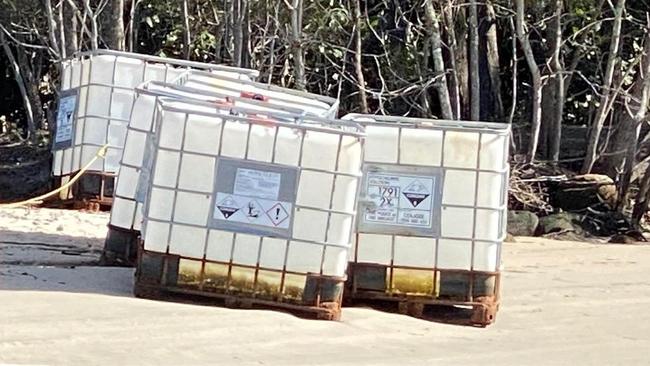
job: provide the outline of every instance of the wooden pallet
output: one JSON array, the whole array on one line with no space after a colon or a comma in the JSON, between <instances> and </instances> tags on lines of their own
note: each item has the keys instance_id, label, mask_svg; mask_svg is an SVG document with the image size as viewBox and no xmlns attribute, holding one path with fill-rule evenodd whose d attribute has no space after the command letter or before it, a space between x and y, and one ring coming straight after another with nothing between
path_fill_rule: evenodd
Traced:
<instances>
[{"instance_id":1,"label":"wooden pallet","mask_svg":"<svg viewBox=\"0 0 650 366\"><path fill-rule=\"evenodd\" d=\"M168 301L174 301L195 304L217 306L221 306L236 309L260 309L285 311L297 316L311 319L337 321L340 320L341 312L341 304L333 302L327 303L321 303L321 307L294 304L237 295L188 289L176 287L161 287L138 283L137 280L134 289L134 295L139 298Z\"/></svg>"},{"instance_id":2,"label":"wooden pallet","mask_svg":"<svg viewBox=\"0 0 650 366\"><path fill-rule=\"evenodd\" d=\"M140 232L138 231L124 229L108 224L108 233L104 244L104 248L100 260L100 264L107 266L118 266L131 267L135 266L137 258L137 253L140 236Z\"/></svg>"},{"instance_id":3,"label":"wooden pallet","mask_svg":"<svg viewBox=\"0 0 650 366\"><path fill-rule=\"evenodd\" d=\"M500 303L491 297L478 298L473 301L449 300L429 297L394 295L371 291L359 291L352 297L346 296L346 306L367 306L379 310L397 313L431 321L451 324L484 327L494 323Z\"/></svg>"}]
</instances>

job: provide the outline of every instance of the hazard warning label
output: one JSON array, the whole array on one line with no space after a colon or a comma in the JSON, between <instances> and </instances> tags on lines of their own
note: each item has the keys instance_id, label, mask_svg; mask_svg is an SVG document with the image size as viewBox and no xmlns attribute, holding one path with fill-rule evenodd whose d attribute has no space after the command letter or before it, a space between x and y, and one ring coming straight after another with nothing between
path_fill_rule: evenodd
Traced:
<instances>
[{"instance_id":1,"label":"hazard warning label","mask_svg":"<svg viewBox=\"0 0 650 366\"><path fill-rule=\"evenodd\" d=\"M77 100L77 93L73 94L69 91L66 93L62 94L59 101L58 110L56 117L56 123L53 147L56 150L72 147L72 143L75 118L73 117L76 110Z\"/></svg>"},{"instance_id":2,"label":"hazard warning label","mask_svg":"<svg viewBox=\"0 0 650 366\"><path fill-rule=\"evenodd\" d=\"M223 157L219 157L217 161L214 180L212 207L208 224L210 228L254 235L284 238L292 238L293 216L300 169L296 167L238 159Z\"/></svg>"},{"instance_id":3,"label":"hazard warning label","mask_svg":"<svg viewBox=\"0 0 650 366\"><path fill-rule=\"evenodd\" d=\"M403 175L399 174L374 173L370 172L367 176L366 194L372 203L366 206L364 217L365 221L370 223L414 227L430 227L432 223L433 206L432 197L435 187L435 177Z\"/></svg>"},{"instance_id":4,"label":"hazard warning label","mask_svg":"<svg viewBox=\"0 0 650 366\"><path fill-rule=\"evenodd\" d=\"M270 208L266 213L273 224L277 226L289 218L289 213L283 204L277 203Z\"/></svg>"},{"instance_id":5,"label":"hazard warning label","mask_svg":"<svg viewBox=\"0 0 650 366\"><path fill-rule=\"evenodd\" d=\"M230 196L227 197L217 204L217 208L221 213L222 216L226 219L230 218L230 217L238 211L239 211L239 207L237 207L237 204L235 200Z\"/></svg>"},{"instance_id":6,"label":"hazard warning label","mask_svg":"<svg viewBox=\"0 0 650 366\"><path fill-rule=\"evenodd\" d=\"M222 192L217 192L216 202L213 219L229 222L234 222L258 225L276 228L288 229L289 227L292 204L287 202L278 201L226 193Z\"/></svg>"}]
</instances>

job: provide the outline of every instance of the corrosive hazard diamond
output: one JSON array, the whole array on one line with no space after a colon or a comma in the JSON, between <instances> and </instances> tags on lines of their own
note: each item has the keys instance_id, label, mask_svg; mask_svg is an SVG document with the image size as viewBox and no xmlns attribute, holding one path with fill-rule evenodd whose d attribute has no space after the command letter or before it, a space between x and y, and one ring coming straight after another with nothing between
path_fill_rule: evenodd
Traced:
<instances>
[{"instance_id":1,"label":"corrosive hazard diamond","mask_svg":"<svg viewBox=\"0 0 650 366\"><path fill-rule=\"evenodd\" d=\"M231 196L229 196L222 200L219 204L218 202L217 207L222 214L225 219L229 218L236 213L239 209L237 206L237 204Z\"/></svg>"},{"instance_id":2,"label":"corrosive hazard diamond","mask_svg":"<svg viewBox=\"0 0 650 366\"><path fill-rule=\"evenodd\" d=\"M404 189L403 194L408 200L414 208L416 207L423 201L430 196L429 188L426 187L423 183L418 180L416 180Z\"/></svg>"},{"instance_id":3,"label":"corrosive hazard diamond","mask_svg":"<svg viewBox=\"0 0 650 366\"><path fill-rule=\"evenodd\" d=\"M276 226L280 225L283 222L289 217L289 213L287 211L280 203L277 203L274 205L268 210L266 212L272 223Z\"/></svg>"}]
</instances>

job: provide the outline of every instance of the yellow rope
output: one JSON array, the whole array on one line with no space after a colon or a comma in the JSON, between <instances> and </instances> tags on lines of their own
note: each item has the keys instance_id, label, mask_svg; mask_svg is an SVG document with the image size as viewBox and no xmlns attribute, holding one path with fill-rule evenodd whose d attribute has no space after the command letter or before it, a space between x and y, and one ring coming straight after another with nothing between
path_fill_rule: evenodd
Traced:
<instances>
[{"instance_id":1,"label":"yellow rope","mask_svg":"<svg viewBox=\"0 0 650 366\"><path fill-rule=\"evenodd\" d=\"M24 201L12 203L4 204L0 204L0 208L11 208L23 206L33 204L38 204L42 203L42 200L57 194L65 189L69 188L73 184L85 173L96 160L100 158L104 158L107 152L108 144L106 144L99 149L97 153L90 162L85 165L72 179L65 184L58 188L52 191L47 193Z\"/></svg>"}]
</instances>

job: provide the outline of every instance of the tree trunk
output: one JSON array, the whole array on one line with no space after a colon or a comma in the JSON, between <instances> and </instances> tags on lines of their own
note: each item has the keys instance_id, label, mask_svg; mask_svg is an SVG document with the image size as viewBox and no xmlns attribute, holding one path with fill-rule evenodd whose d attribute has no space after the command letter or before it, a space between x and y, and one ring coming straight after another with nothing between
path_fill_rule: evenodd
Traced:
<instances>
[{"instance_id":1,"label":"tree trunk","mask_svg":"<svg viewBox=\"0 0 650 366\"><path fill-rule=\"evenodd\" d=\"M183 46L184 58L189 61L191 52L191 30L190 25L188 0L182 0L182 5L183 27Z\"/></svg>"},{"instance_id":2,"label":"tree trunk","mask_svg":"<svg viewBox=\"0 0 650 366\"><path fill-rule=\"evenodd\" d=\"M542 110L540 134L538 150L538 156L543 159L550 159L551 153L550 145L549 141L552 134L552 127L554 124L555 113L553 111L557 105L557 91L554 79L548 79L542 88Z\"/></svg>"},{"instance_id":3,"label":"tree trunk","mask_svg":"<svg viewBox=\"0 0 650 366\"><path fill-rule=\"evenodd\" d=\"M561 33L558 39L558 33L561 29L560 17L558 15L558 5L555 0L553 16L548 18L545 23L546 27L545 37L548 44L545 54L548 70L544 71L548 78L543 86L542 93L542 110L540 136L540 140L538 150L538 155L543 159L547 159L552 160L552 143L554 132L554 128L557 124L556 120L557 116L556 109L562 103L559 99L558 90L558 82L559 72L556 66L559 62L558 58L561 45ZM540 6L539 11L547 11L545 6Z\"/></svg>"},{"instance_id":4,"label":"tree trunk","mask_svg":"<svg viewBox=\"0 0 650 366\"><path fill-rule=\"evenodd\" d=\"M242 65L243 34L243 15L241 7L242 0L233 0L232 24L233 42L233 64L237 67L241 67Z\"/></svg>"},{"instance_id":5,"label":"tree trunk","mask_svg":"<svg viewBox=\"0 0 650 366\"><path fill-rule=\"evenodd\" d=\"M91 26L90 43L91 41L91 49L95 50L99 48L99 45L98 36L99 38L97 19L95 14L90 5L90 0L83 0L84 10L89 19Z\"/></svg>"},{"instance_id":6,"label":"tree trunk","mask_svg":"<svg viewBox=\"0 0 650 366\"><path fill-rule=\"evenodd\" d=\"M589 133L587 152L581 171L584 174L591 172L597 158L597 154L600 136L605 120L609 112L610 100L612 93L611 89L619 48L623 15L625 7L625 0L618 0L615 9L615 16L612 33L605 75L601 89L600 105L598 109Z\"/></svg>"},{"instance_id":7,"label":"tree trunk","mask_svg":"<svg viewBox=\"0 0 650 366\"><path fill-rule=\"evenodd\" d=\"M458 45L456 56L457 56L456 60L458 81L459 88L461 117L458 119L470 119L470 104L469 73L469 61L467 37L468 28L466 22L467 20L465 8L460 8L456 15L458 27L456 30Z\"/></svg>"},{"instance_id":8,"label":"tree trunk","mask_svg":"<svg viewBox=\"0 0 650 366\"><path fill-rule=\"evenodd\" d=\"M71 56L78 51L78 28L77 17L73 8L66 2L62 2L61 6L63 7L63 32L65 40L65 50L66 56Z\"/></svg>"},{"instance_id":9,"label":"tree trunk","mask_svg":"<svg viewBox=\"0 0 650 366\"><path fill-rule=\"evenodd\" d=\"M501 93L500 64L499 48L497 26L497 17L492 3L489 0L486 4L486 12L488 27L486 34L486 50L487 64L490 84L491 100L492 108L494 112L491 119L499 121L503 121L504 117L504 107Z\"/></svg>"},{"instance_id":10,"label":"tree trunk","mask_svg":"<svg viewBox=\"0 0 650 366\"><path fill-rule=\"evenodd\" d=\"M59 43L60 51L60 58L63 59L67 58L66 41L64 27L64 14L65 2L61 1L58 8L57 15L57 19L58 37L60 44Z\"/></svg>"},{"instance_id":11,"label":"tree trunk","mask_svg":"<svg viewBox=\"0 0 650 366\"><path fill-rule=\"evenodd\" d=\"M136 28L137 20L137 7L140 0L131 0L131 7L129 12L129 16L128 47L129 52L135 52L136 48L137 36L136 32L137 26Z\"/></svg>"},{"instance_id":12,"label":"tree trunk","mask_svg":"<svg viewBox=\"0 0 650 366\"><path fill-rule=\"evenodd\" d=\"M102 12L103 23L102 26L102 38L107 48L120 51L125 51L125 38L123 17L124 15L124 0L109 0Z\"/></svg>"},{"instance_id":13,"label":"tree trunk","mask_svg":"<svg viewBox=\"0 0 650 366\"><path fill-rule=\"evenodd\" d=\"M15 57L11 48L7 42L5 37L4 32L0 31L0 44L1 44L5 54L14 74L14 77L22 98L25 110L25 114L27 119L28 133L28 137L32 143L36 143L36 130L33 106L27 92L26 84L19 65Z\"/></svg>"},{"instance_id":14,"label":"tree trunk","mask_svg":"<svg viewBox=\"0 0 650 366\"><path fill-rule=\"evenodd\" d=\"M478 13L476 0L471 0L469 7L469 31L469 56L470 66L469 70L470 84L470 119L476 121L480 120L480 83L479 60L478 22Z\"/></svg>"},{"instance_id":15,"label":"tree trunk","mask_svg":"<svg viewBox=\"0 0 650 366\"><path fill-rule=\"evenodd\" d=\"M360 0L354 0L354 18L355 40L355 68L359 93L361 113L368 113L368 107L367 96L365 86L365 79L362 66L362 45L361 22L361 9Z\"/></svg>"},{"instance_id":16,"label":"tree trunk","mask_svg":"<svg viewBox=\"0 0 650 366\"><path fill-rule=\"evenodd\" d=\"M512 100L508 117L508 122L511 126L513 123L515 114L517 106L518 90L519 85L518 82L518 53L516 31L515 23L512 16L510 16L508 21L510 26L511 31L513 35L511 44L512 54L512 60L511 64L512 72ZM514 143L514 139L512 139L512 145L513 151L516 151L516 147Z\"/></svg>"},{"instance_id":17,"label":"tree trunk","mask_svg":"<svg viewBox=\"0 0 650 366\"><path fill-rule=\"evenodd\" d=\"M225 57L230 55L231 62L234 66L234 36L233 32L234 26L233 20L234 12L234 3L238 0L231 1L229 4L228 0L223 0L223 6L224 12L223 16L224 28L223 34ZM233 47L231 50L231 37L233 40Z\"/></svg>"},{"instance_id":18,"label":"tree trunk","mask_svg":"<svg viewBox=\"0 0 650 366\"><path fill-rule=\"evenodd\" d=\"M639 228L641 220L643 216L648 209L650 200L650 163L642 176L644 177L641 180L639 191L637 195L637 199L633 208L632 216L631 220L634 227Z\"/></svg>"},{"instance_id":19,"label":"tree trunk","mask_svg":"<svg viewBox=\"0 0 650 366\"><path fill-rule=\"evenodd\" d=\"M447 42L449 53L449 60L451 65L449 85L450 91L450 100L452 105L453 117L457 120L461 119L461 97L459 87L458 65L457 64L458 43L455 28L456 23L454 21L452 1L442 10L444 16L447 35ZM425 56L428 61L428 52L425 52Z\"/></svg>"},{"instance_id":20,"label":"tree trunk","mask_svg":"<svg viewBox=\"0 0 650 366\"><path fill-rule=\"evenodd\" d=\"M27 53L18 49L16 55L16 59L19 66L21 75L26 88L27 95L30 101L34 123L34 128L37 130L43 127L44 115L44 111L40 94L39 86L42 79L43 52L38 51Z\"/></svg>"},{"instance_id":21,"label":"tree trunk","mask_svg":"<svg viewBox=\"0 0 650 366\"><path fill-rule=\"evenodd\" d=\"M628 111L624 115L620 128L625 128L623 138L627 137L627 148L624 165L623 174L620 181L619 188L619 209L624 208L624 199L630 184L631 177L634 166L641 125L646 118L648 107L650 103L650 33L645 38L644 54L643 54L637 79L632 89L632 99L628 96L625 101L627 106ZM647 194L643 195L639 192L636 205L642 206L634 209L636 213L632 220L637 224L639 223L642 215L647 211L648 205L648 199ZM650 171L646 171L643 179L645 186L642 185L641 190L648 191L649 180L645 177L650 175Z\"/></svg>"},{"instance_id":22,"label":"tree trunk","mask_svg":"<svg viewBox=\"0 0 650 366\"><path fill-rule=\"evenodd\" d=\"M276 63L276 42L278 31L280 27L279 20L279 7L276 6L274 10L274 15L273 20L274 22L272 39L270 44L269 67L267 83L270 85L273 81L274 74Z\"/></svg>"},{"instance_id":23,"label":"tree trunk","mask_svg":"<svg viewBox=\"0 0 650 366\"><path fill-rule=\"evenodd\" d=\"M241 67L247 68L251 68L251 63L250 26L250 17L249 0L241 0L242 24L242 46Z\"/></svg>"},{"instance_id":24,"label":"tree trunk","mask_svg":"<svg viewBox=\"0 0 650 366\"><path fill-rule=\"evenodd\" d=\"M531 133L527 155L527 162L531 163L534 161L538 146L541 120L541 101L542 97L541 88L542 87L540 70L536 62L530 42L528 33L526 33L524 27L525 15L525 9L524 0L516 0L516 33L525 56L530 71L533 86L532 95L532 110Z\"/></svg>"},{"instance_id":25,"label":"tree trunk","mask_svg":"<svg viewBox=\"0 0 650 366\"><path fill-rule=\"evenodd\" d=\"M560 154L562 123L565 98L565 93L563 69L561 58L562 32L562 28L563 0L555 0L555 16L551 30L551 46L552 56L550 65L552 74L552 80L547 87L553 88L553 94L555 101L554 107L547 111L552 115L547 135L548 149L548 157L553 163L558 163Z\"/></svg>"},{"instance_id":26,"label":"tree trunk","mask_svg":"<svg viewBox=\"0 0 650 366\"><path fill-rule=\"evenodd\" d=\"M430 42L436 81L433 83L438 95L442 118L444 119L451 120L454 118L451 105L447 82L445 66L441 47L442 45L439 26L438 17L436 13L431 0L425 0L425 14L427 26L429 30L429 42Z\"/></svg>"},{"instance_id":27,"label":"tree trunk","mask_svg":"<svg viewBox=\"0 0 650 366\"><path fill-rule=\"evenodd\" d=\"M302 22L303 0L292 0L291 9L291 45L293 60L293 66L295 82L294 82L296 89L305 90L306 85L304 57L302 43Z\"/></svg>"},{"instance_id":28,"label":"tree trunk","mask_svg":"<svg viewBox=\"0 0 650 366\"><path fill-rule=\"evenodd\" d=\"M54 16L53 9L51 2L51 0L45 0L44 4L47 16L48 28L48 36L51 47L60 59L61 55L61 52L59 47L59 43L56 36L57 30L57 23Z\"/></svg>"},{"instance_id":29,"label":"tree trunk","mask_svg":"<svg viewBox=\"0 0 650 366\"><path fill-rule=\"evenodd\" d=\"M421 102L420 114L422 118L427 118L431 119L433 116L431 105L431 97L428 88L424 89L420 96L420 104ZM419 78L420 82L424 83L425 79L422 75L428 75L430 72L429 64L430 52L430 48L431 46L429 42L425 42L424 44L422 61L419 67L420 67Z\"/></svg>"}]
</instances>

